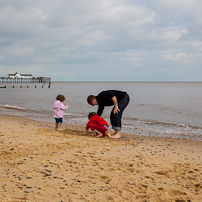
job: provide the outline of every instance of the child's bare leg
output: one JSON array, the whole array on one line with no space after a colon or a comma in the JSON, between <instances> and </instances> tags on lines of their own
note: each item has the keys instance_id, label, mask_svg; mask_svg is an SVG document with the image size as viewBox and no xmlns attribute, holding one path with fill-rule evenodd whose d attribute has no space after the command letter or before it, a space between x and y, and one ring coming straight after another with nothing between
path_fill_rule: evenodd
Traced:
<instances>
[{"instance_id":1,"label":"child's bare leg","mask_svg":"<svg viewBox=\"0 0 202 202\"><path fill-rule=\"evenodd\" d=\"M62 125L58 124L57 125L56 131L57 130L61 130L60 127Z\"/></svg>"},{"instance_id":2,"label":"child's bare leg","mask_svg":"<svg viewBox=\"0 0 202 202\"><path fill-rule=\"evenodd\" d=\"M103 136L103 134L99 131L95 129L95 132L99 135L94 136L98 138L99 138Z\"/></svg>"},{"instance_id":3,"label":"child's bare leg","mask_svg":"<svg viewBox=\"0 0 202 202\"><path fill-rule=\"evenodd\" d=\"M106 134L110 139L112 137L110 131L108 129L106 132Z\"/></svg>"}]
</instances>

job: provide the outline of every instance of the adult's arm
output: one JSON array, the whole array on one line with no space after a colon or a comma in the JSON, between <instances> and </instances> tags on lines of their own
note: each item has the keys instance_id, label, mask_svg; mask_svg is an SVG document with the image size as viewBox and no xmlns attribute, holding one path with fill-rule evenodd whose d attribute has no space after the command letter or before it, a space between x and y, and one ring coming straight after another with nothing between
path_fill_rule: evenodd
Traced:
<instances>
[{"instance_id":1,"label":"adult's arm","mask_svg":"<svg viewBox=\"0 0 202 202\"><path fill-rule=\"evenodd\" d=\"M116 96L112 97L111 99L114 105L113 113L115 114L119 112L120 111L118 107L118 104Z\"/></svg>"},{"instance_id":2,"label":"adult's arm","mask_svg":"<svg viewBox=\"0 0 202 202\"><path fill-rule=\"evenodd\" d=\"M115 107L117 104L118 104L116 96L113 96L111 99Z\"/></svg>"},{"instance_id":3,"label":"adult's arm","mask_svg":"<svg viewBox=\"0 0 202 202\"><path fill-rule=\"evenodd\" d=\"M101 116L103 112L104 108L104 106L103 105L99 105L97 112L98 115Z\"/></svg>"}]
</instances>

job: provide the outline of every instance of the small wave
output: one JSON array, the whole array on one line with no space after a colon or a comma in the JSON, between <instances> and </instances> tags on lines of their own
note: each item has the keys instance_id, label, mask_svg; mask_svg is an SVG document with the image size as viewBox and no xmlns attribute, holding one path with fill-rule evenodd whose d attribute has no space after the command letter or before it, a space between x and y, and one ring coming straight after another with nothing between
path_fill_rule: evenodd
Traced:
<instances>
[{"instance_id":1,"label":"small wave","mask_svg":"<svg viewBox=\"0 0 202 202\"><path fill-rule=\"evenodd\" d=\"M126 120L134 123L139 123L136 125L143 125L149 127L159 127L174 128L189 129L189 128L194 129L198 129L202 130L202 127L197 126L183 123L175 123L169 122L165 121L167 122L152 120L136 118L132 118L131 120L128 119Z\"/></svg>"},{"instance_id":2,"label":"small wave","mask_svg":"<svg viewBox=\"0 0 202 202\"><path fill-rule=\"evenodd\" d=\"M89 120L86 118L73 118L70 120L77 121L85 121L85 122Z\"/></svg>"},{"instance_id":3,"label":"small wave","mask_svg":"<svg viewBox=\"0 0 202 202\"><path fill-rule=\"evenodd\" d=\"M69 116L76 116L79 117L77 116L81 117L84 115L78 114L68 113L64 113L64 115Z\"/></svg>"},{"instance_id":4,"label":"small wave","mask_svg":"<svg viewBox=\"0 0 202 202\"><path fill-rule=\"evenodd\" d=\"M193 139L197 140L202 141L202 127L190 125L191 124L179 123L163 122L159 121L144 119L133 119L135 118L131 119L132 120L127 119L124 124L123 127L126 132L136 133L148 136L152 135L160 137L180 138L183 139Z\"/></svg>"},{"instance_id":5,"label":"small wave","mask_svg":"<svg viewBox=\"0 0 202 202\"><path fill-rule=\"evenodd\" d=\"M17 106L15 105L11 105L5 104L7 105L0 105L0 107L12 109L22 110L22 111L26 110L26 108Z\"/></svg>"}]
</instances>

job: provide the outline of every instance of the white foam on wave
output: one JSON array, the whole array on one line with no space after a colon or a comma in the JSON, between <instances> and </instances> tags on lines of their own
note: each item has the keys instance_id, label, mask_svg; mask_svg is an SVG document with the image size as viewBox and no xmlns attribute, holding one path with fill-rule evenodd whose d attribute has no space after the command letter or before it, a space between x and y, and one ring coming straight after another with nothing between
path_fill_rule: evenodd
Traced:
<instances>
[{"instance_id":1,"label":"white foam on wave","mask_svg":"<svg viewBox=\"0 0 202 202\"><path fill-rule=\"evenodd\" d=\"M163 122L151 120L137 119L136 120L132 119L132 121L128 120L124 122L123 127L124 131L131 133L138 134L140 134L148 136L169 137L170 138L193 139L202 141L202 127L194 126L188 124L180 123Z\"/></svg>"},{"instance_id":2,"label":"white foam on wave","mask_svg":"<svg viewBox=\"0 0 202 202\"><path fill-rule=\"evenodd\" d=\"M70 120L77 121L81 121L81 122L85 121L85 122L89 120L86 118L73 118Z\"/></svg>"},{"instance_id":3,"label":"white foam on wave","mask_svg":"<svg viewBox=\"0 0 202 202\"><path fill-rule=\"evenodd\" d=\"M12 109L22 110L26 110L26 108L14 105L10 105L6 104L7 105L0 105L0 107Z\"/></svg>"},{"instance_id":4,"label":"white foam on wave","mask_svg":"<svg viewBox=\"0 0 202 202\"><path fill-rule=\"evenodd\" d=\"M82 117L82 115L80 114L67 113L65 111L64 115L69 116L73 116Z\"/></svg>"}]
</instances>

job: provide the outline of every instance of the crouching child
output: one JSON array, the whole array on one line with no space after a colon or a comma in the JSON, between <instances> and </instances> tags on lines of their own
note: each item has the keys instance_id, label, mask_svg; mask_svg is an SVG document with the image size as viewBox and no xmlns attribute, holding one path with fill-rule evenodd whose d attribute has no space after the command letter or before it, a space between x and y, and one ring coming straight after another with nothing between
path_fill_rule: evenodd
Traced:
<instances>
[{"instance_id":1,"label":"crouching child","mask_svg":"<svg viewBox=\"0 0 202 202\"><path fill-rule=\"evenodd\" d=\"M94 136L99 138L107 135L110 139L111 137L111 135L108 127L108 123L101 117L94 112L90 112L92 113L89 113L88 117L89 121L86 126L86 131L82 134L85 135L86 135L89 128L93 131L95 131L96 132L96 136Z\"/></svg>"}]
</instances>

